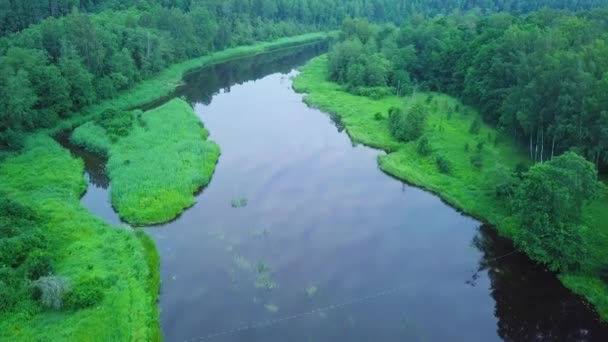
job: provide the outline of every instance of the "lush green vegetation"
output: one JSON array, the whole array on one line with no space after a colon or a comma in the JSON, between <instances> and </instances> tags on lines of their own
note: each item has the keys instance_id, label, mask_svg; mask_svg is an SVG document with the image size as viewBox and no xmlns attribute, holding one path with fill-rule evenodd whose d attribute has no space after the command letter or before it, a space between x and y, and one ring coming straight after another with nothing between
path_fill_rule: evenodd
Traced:
<instances>
[{"instance_id":1,"label":"lush green vegetation","mask_svg":"<svg viewBox=\"0 0 608 342\"><path fill-rule=\"evenodd\" d=\"M206 140L208 133L188 103L177 98L153 110L143 113L141 111L103 114L97 121L84 124L75 130L72 137L74 142L89 149L106 154L109 158L106 168L111 181L111 196L113 205L124 220L133 224L144 225L166 222L174 218L186 208L194 203L193 193L209 183L219 156L219 147L214 143Z\"/></svg>"},{"instance_id":2,"label":"lush green vegetation","mask_svg":"<svg viewBox=\"0 0 608 342\"><path fill-rule=\"evenodd\" d=\"M79 203L79 197L86 189L82 161L73 158L51 138L41 135L28 137L21 154L8 157L0 163L2 203L1 228L2 263L0 267L2 296L0 312L0 340L88 340L93 336L100 340L158 340L160 336L156 302L158 294L157 275L158 259L155 249L145 237L128 230L111 227L87 212Z\"/></svg>"},{"instance_id":3,"label":"lush green vegetation","mask_svg":"<svg viewBox=\"0 0 608 342\"><path fill-rule=\"evenodd\" d=\"M348 92L349 87L328 80L330 74L328 56L322 56L307 64L293 83L298 91L306 93L306 103L339 117L350 137L356 142L385 150L389 153L379 157L379 166L386 172L396 177L439 194L443 199L471 215L495 225L501 234L514 239L519 246L531 252L524 243L530 243L522 227L522 216L510 203L515 199L540 204L529 196L525 184L516 192L518 183L531 184L535 173L551 179L552 171L546 172L542 169L559 170L561 164L569 164L566 174L580 175L569 178L558 177L549 183L553 190L568 186L567 178L577 181L588 180L586 184L596 184L593 166L581 158L569 157L533 167L529 176L525 173L532 163L509 136L483 123L479 112L446 94L417 92L404 97L386 96L380 99L355 95ZM608 225L608 215L605 209L608 202L608 192L603 188L595 200L589 202L588 193L562 190L557 196L563 196L554 205L565 211L580 208L580 219L576 220L576 212L569 213L575 224L587 228L574 230L578 239L585 242L583 258L577 245L566 239L545 240L531 248L551 256L547 259L539 258L541 262L578 259L579 264L572 268L556 264L553 269L560 269L560 277L564 284L593 303L603 318L608 320L608 287L600 278L600 271L608 257ZM405 143L393 135L388 114L401 107L403 114L417 107L423 108L426 115L423 137ZM541 226L549 232L562 232L561 226ZM573 248L563 254L555 254L555 246ZM546 217L551 212L539 210L530 217ZM576 203L562 202L566 198L570 199L579 198ZM546 240L552 244L543 245Z\"/></svg>"},{"instance_id":4,"label":"lush green vegetation","mask_svg":"<svg viewBox=\"0 0 608 342\"><path fill-rule=\"evenodd\" d=\"M607 10L575 13L562 11L545 10L524 16L515 16L504 13L481 17L473 13L460 14L408 21L399 28L390 25L374 26L361 19L347 20L344 25L342 41L330 55L329 78L346 86L351 93L379 98L387 94L409 95L414 91L435 91L451 94L479 110L484 121L500 129L521 144L526 144L530 159L542 162L573 148L601 168L608 166L608 62L608 26L606 20Z\"/></svg>"},{"instance_id":5,"label":"lush green vegetation","mask_svg":"<svg viewBox=\"0 0 608 342\"><path fill-rule=\"evenodd\" d=\"M124 9L134 6L144 9L159 5L168 9L188 11L199 6L221 18L232 18L290 20L311 24L337 24L344 16L365 17L371 20L399 22L412 15L428 15L475 9L482 11L499 11L526 12L547 7L577 10L605 6L603 0L570 1L552 0L539 0L535 1L519 0L500 0L464 1L440 0L411 0L406 3L393 0L377 0L373 1L355 0L344 0L340 1L322 0L313 1L305 0L135 0L52 0L48 1L28 0L13 1L9 0L0 0L0 33L17 31L50 16L57 17L68 14L75 8L87 12L96 12L109 9Z\"/></svg>"}]
</instances>

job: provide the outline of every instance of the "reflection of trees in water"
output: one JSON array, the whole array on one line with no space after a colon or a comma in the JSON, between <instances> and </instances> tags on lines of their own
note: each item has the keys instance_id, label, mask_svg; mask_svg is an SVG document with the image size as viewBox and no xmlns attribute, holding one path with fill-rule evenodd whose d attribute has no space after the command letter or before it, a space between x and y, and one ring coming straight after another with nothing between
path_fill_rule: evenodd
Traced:
<instances>
[{"instance_id":1,"label":"reflection of trees in water","mask_svg":"<svg viewBox=\"0 0 608 342\"><path fill-rule=\"evenodd\" d=\"M510 241L498 236L492 227L485 225L479 228L479 232L473 240L473 245L479 249L484 255L480 263L480 271L487 270L491 283L491 292L495 302L495 314L498 320L498 335L508 341L608 341L608 325L600 323L596 313L578 297L562 286L555 274L536 264L522 253L515 253L503 258L515 249Z\"/></svg>"},{"instance_id":2,"label":"reflection of trees in water","mask_svg":"<svg viewBox=\"0 0 608 342\"><path fill-rule=\"evenodd\" d=\"M294 68L303 64L312 58L326 51L328 46L326 42L318 44L284 50L252 57L244 58L204 68L199 71L188 74L184 79L185 85L178 88L173 96L182 96L192 103L201 103L208 105L214 96L221 90L228 93L233 85L242 84L245 82L262 78L270 74L279 73L288 73Z\"/></svg>"},{"instance_id":3,"label":"reflection of trees in water","mask_svg":"<svg viewBox=\"0 0 608 342\"><path fill-rule=\"evenodd\" d=\"M105 166L107 162L106 158L104 157L88 151L72 143L69 139L70 132L61 134L56 137L56 139L63 147L67 149L75 156L83 160L85 165L85 170L89 176L89 182L96 187L107 189L109 185L109 179L106 173Z\"/></svg>"}]
</instances>

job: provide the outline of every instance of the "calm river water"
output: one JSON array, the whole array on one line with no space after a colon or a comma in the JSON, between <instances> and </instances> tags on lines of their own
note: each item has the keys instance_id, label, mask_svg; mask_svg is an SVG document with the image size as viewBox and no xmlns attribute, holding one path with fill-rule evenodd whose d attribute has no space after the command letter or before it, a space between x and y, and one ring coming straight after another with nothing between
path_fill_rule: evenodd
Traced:
<instances>
[{"instance_id":1,"label":"calm river water","mask_svg":"<svg viewBox=\"0 0 608 342\"><path fill-rule=\"evenodd\" d=\"M172 223L147 229L156 242L161 256L162 290L160 304L164 337L168 341L495 341L549 341L608 340L608 329L581 300L562 287L554 275L531 262L490 228L444 204L438 197L387 176L378 169L376 159L380 152L363 146L354 146L345 132L324 113L307 107L290 86L296 68L327 48L319 44L250 58L205 68L185 77L185 85L175 92L190 102L223 151L212 182L197 198L197 204ZM120 222L110 206L102 161L77 150L73 151L87 160L87 177L91 183L82 203L94 213L113 223ZM247 206L232 206L244 198Z\"/></svg>"}]
</instances>

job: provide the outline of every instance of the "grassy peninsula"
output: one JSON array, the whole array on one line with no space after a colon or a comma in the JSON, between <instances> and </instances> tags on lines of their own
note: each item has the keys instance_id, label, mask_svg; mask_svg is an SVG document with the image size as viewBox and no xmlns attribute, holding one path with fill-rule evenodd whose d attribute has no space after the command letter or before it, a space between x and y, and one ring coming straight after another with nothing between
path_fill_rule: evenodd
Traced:
<instances>
[{"instance_id":1,"label":"grassy peninsula","mask_svg":"<svg viewBox=\"0 0 608 342\"><path fill-rule=\"evenodd\" d=\"M501 170L511 170L521 163L528 163L528 159L509 138L502 136L493 128L480 122L478 132L470 133L473 122L479 122L479 113L447 95L435 93L418 93L407 97L388 96L377 99L354 95L346 91L343 86L328 81L328 56L321 56L308 63L294 81L294 89L305 94L305 103L336 116L342 123L353 141L384 150L388 154L379 156L378 162L381 169L393 176L437 194L452 205L470 215L496 226L501 235L513 238L520 228L509 206L494 196L493 186L503 174ZM560 278L565 285L591 302L596 308L603 319L608 319L608 290L598 276L596 271L608 256L608 224L608 213L605 209L608 205L608 193L604 192L598 199L584 207L583 218L589 229L584 232L589 243L589 257L583 260L581 272L560 274ZM405 143L399 141L390 133L387 113L391 107L412 107L416 105L423 106L427 120L425 135L435 155L440 155L449 160L452 170L448 173L439 172L435 157L419 155L417 141ZM473 167L470 158L478 153L485 166L481 168Z\"/></svg>"},{"instance_id":2,"label":"grassy peninsula","mask_svg":"<svg viewBox=\"0 0 608 342\"><path fill-rule=\"evenodd\" d=\"M147 225L165 222L174 218L194 203L194 193L209 183L220 153L219 147L213 142L206 140L209 134L200 121L189 104L181 99L176 99L145 113L140 112L136 114L128 112L113 114L124 118L109 118L109 120L121 120L126 137L110 137L110 128L106 129L92 121L81 126L74 131L72 139L75 143L108 156L107 171L111 181L111 202L123 220L136 225Z\"/></svg>"}]
</instances>

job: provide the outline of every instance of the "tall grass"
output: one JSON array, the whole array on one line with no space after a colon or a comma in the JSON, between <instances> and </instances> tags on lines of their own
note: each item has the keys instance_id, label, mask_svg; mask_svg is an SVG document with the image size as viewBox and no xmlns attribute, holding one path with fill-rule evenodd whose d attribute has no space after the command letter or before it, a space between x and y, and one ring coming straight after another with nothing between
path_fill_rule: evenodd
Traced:
<instances>
[{"instance_id":1,"label":"tall grass","mask_svg":"<svg viewBox=\"0 0 608 342\"><path fill-rule=\"evenodd\" d=\"M308 94L304 97L306 103L338 117L353 141L388 151L387 155L379 156L378 162L382 170L391 175L435 193L452 205L477 218L496 226L500 234L511 238L520 228L505 202L495 196L496 175L502 170L513 170L517 164L528 162L524 154L505 137L491 127L482 124L472 132L471 128L481 118L476 111L465 106L456 99L443 94L418 93L402 99L392 96L376 100L347 93L337 84L327 81L327 56L320 56L304 66L301 73L294 81L294 89ZM565 285L577 293L587 298L596 308L603 319L608 319L608 288L598 278L598 269L608 258L608 194L604 194L601 198L590 204L584 209L584 223L589 227L586 238L590 243L590 258L584 262L584 270L577 274L563 274L559 277ZM434 153L427 156L417 153L418 142L400 143L390 133L385 115L392 106L410 107L416 104L424 106L427 112L427 122L425 136ZM449 173L439 172L435 156L443 156L451 162L452 167Z\"/></svg>"},{"instance_id":2,"label":"tall grass","mask_svg":"<svg viewBox=\"0 0 608 342\"><path fill-rule=\"evenodd\" d=\"M157 264L148 261L147 254L153 254L150 247L145 247L132 231L112 227L92 215L80 205L79 199L87 187L82 175L84 167L82 161L75 159L52 139L43 135L37 135L29 137L22 154L10 156L0 163L0 190L12 198L31 207L39 216L50 245L56 275L67 278L72 282L89 277L97 277L103 280L104 294L102 301L94 307L75 311L61 310L44 310L29 298L18 305L17 311L0 316L0 341L57 341L61 340L86 341L159 340L158 310L155 304L159 289L148 286L150 277L158 273Z\"/></svg>"},{"instance_id":3,"label":"tall grass","mask_svg":"<svg viewBox=\"0 0 608 342\"><path fill-rule=\"evenodd\" d=\"M194 193L209 183L219 156L219 147L213 142L207 141L208 133L188 103L180 99L175 99L142 115L143 122L134 124L128 135L113 142L108 139L104 130L91 122L77 128L73 134L75 142L95 151L103 151L109 158L106 168L111 182L111 202L123 220L136 225L158 224L175 218L185 209L194 204Z\"/></svg>"}]
</instances>

